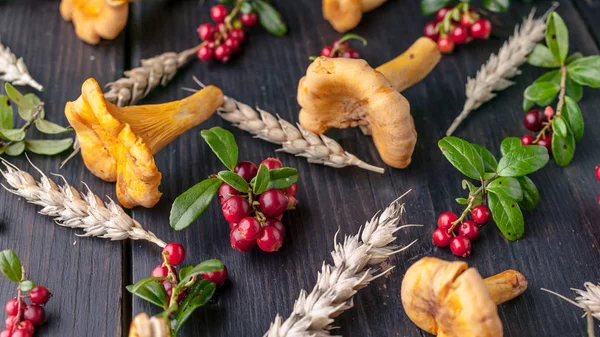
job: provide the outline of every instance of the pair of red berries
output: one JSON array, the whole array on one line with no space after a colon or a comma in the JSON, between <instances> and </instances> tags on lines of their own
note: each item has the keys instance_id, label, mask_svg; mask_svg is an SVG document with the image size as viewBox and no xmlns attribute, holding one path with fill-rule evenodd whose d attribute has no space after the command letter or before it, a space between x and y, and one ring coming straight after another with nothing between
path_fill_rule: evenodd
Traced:
<instances>
[{"instance_id":1,"label":"pair of red berries","mask_svg":"<svg viewBox=\"0 0 600 337\"><path fill-rule=\"evenodd\" d=\"M321 51L321 56L332 58L338 58L336 57L347 58L360 59L360 54L355 50L350 47L347 41L340 42L336 40L332 45L323 47Z\"/></svg>"},{"instance_id":2,"label":"pair of red berries","mask_svg":"<svg viewBox=\"0 0 600 337\"><path fill-rule=\"evenodd\" d=\"M554 112L551 107L547 107L543 113L540 109L536 109L529 111L525 114L523 122L525 127L530 131L534 132L538 132L542 130L552 116ZM549 152L551 152L552 140L552 135L551 130L543 134L538 140L535 144L534 144L535 138L534 136L529 134L525 135L521 138L521 145L537 145L546 147Z\"/></svg>"},{"instance_id":3,"label":"pair of red berries","mask_svg":"<svg viewBox=\"0 0 600 337\"><path fill-rule=\"evenodd\" d=\"M35 331L35 326L43 325L45 318L45 311L43 305L46 304L52 295L48 289L42 286L37 286L29 291L28 296L24 296L20 299L14 298L8 301L5 306L5 311L9 316L5 321L6 329L0 332L0 337L32 337ZM22 298L29 298L32 303L28 304Z\"/></svg>"},{"instance_id":4,"label":"pair of red berries","mask_svg":"<svg viewBox=\"0 0 600 337\"><path fill-rule=\"evenodd\" d=\"M492 26L490 21L486 19L480 18L476 12L471 10L465 11L461 14L460 22L452 20L449 31L445 31L443 21L447 15L452 15L449 13L455 9L451 7L443 7L436 14L436 20L426 24L424 28L424 36L432 39L437 42L440 51L447 54L452 53L456 44L465 44L470 42L473 38L478 39L487 39L491 32Z\"/></svg>"},{"instance_id":5,"label":"pair of red berries","mask_svg":"<svg viewBox=\"0 0 600 337\"><path fill-rule=\"evenodd\" d=\"M445 247L450 246L450 249L454 255L465 257L471 255L472 241L476 240L480 235L480 227L489 221L491 217L491 213L488 207L484 205L480 205L473 208L471 215L473 220L464 220L456 226L452 224L460 218L454 213L450 212L445 212L440 215L437 222L438 227L432 234L432 240L433 244L439 247Z\"/></svg>"}]
</instances>

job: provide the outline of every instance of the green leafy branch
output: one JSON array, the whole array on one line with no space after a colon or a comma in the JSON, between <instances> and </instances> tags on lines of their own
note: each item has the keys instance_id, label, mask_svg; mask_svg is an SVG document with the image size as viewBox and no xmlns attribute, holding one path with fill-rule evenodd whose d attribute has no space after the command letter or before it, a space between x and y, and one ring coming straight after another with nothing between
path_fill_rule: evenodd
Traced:
<instances>
[{"instance_id":1,"label":"green leafy branch","mask_svg":"<svg viewBox=\"0 0 600 337\"><path fill-rule=\"evenodd\" d=\"M53 135L71 132L72 130L53 123L46 120L45 115L44 103L35 94L31 93L23 95L15 88L10 83L6 83L5 87L6 95L0 95L0 154L5 154L11 156L17 156L23 153L26 149L34 153L44 155L55 155L71 148L73 142L72 138L53 140L46 140L26 139L27 133L33 125L41 133ZM11 102L17 106L19 116L25 121L22 127L16 128L15 126L13 108Z\"/></svg>"},{"instance_id":2,"label":"green leafy branch","mask_svg":"<svg viewBox=\"0 0 600 337\"><path fill-rule=\"evenodd\" d=\"M262 27L270 33L280 37L286 34L288 30L287 26L282 19L280 14L274 6L269 1L263 0L219 0L221 4L235 5L234 9L228 17L229 21L236 15L238 11L247 14L255 11L258 15L259 21Z\"/></svg>"},{"instance_id":3,"label":"green leafy branch","mask_svg":"<svg viewBox=\"0 0 600 337\"><path fill-rule=\"evenodd\" d=\"M487 203L496 224L505 237L512 241L519 239L524 233L524 218L520 207L529 210L534 209L539 201L539 195L536 185L526 176L545 166L549 160L549 156L545 147L535 145L527 146L522 146L518 138L506 138L501 145L501 158L498 162L494 155L482 146L470 143L457 137L445 137L437 143L443 154L450 163L465 176L480 182L478 187L468 180L463 180L463 188L469 190L469 197L456 199L457 203L467 206L455 222L449 232L461 223L473 208L479 205Z\"/></svg>"},{"instance_id":4,"label":"green leafy branch","mask_svg":"<svg viewBox=\"0 0 600 337\"><path fill-rule=\"evenodd\" d=\"M450 6L454 6L457 4L467 4L471 2L471 0L421 0L421 10L424 15L429 15L433 14L440 9L444 7ZM503 12L507 11L510 6L510 0L483 0L482 3L483 7L488 10L494 12Z\"/></svg>"}]
</instances>

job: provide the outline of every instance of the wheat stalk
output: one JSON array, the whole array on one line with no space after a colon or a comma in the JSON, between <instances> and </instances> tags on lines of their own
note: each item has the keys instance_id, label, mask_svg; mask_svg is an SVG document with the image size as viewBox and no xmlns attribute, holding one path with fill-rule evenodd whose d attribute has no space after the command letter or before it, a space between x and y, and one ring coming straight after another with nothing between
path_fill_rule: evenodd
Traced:
<instances>
[{"instance_id":1,"label":"wheat stalk","mask_svg":"<svg viewBox=\"0 0 600 337\"><path fill-rule=\"evenodd\" d=\"M29 74L28 69L22 58L17 58L15 54L11 52L9 48L0 43L0 80L6 81L16 85L28 85L39 91L43 91L43 86L33 79L31 75Z\"/></svg>"},{"instance_id":2,"label":"wheat stalk","mask_svg":"<svg viewBox=\"0 0 600 337\"><path fill-rule=\"evenodd\" d=\"M453 122L445 134L449 136L453 133L463 120L467 118L469 113L479 108L482 104L491 100L497 95L494 92L502 91L515 83L509 79L521 73L518 67L525 63L527 59L527 55L534 49L536 44L544 38L546 27L546 18L549 14L558 5L554 4L552 8L541 17L534 19L535 9L531 11L528 17L524 18L520 27L517 25L512 36L504 43L497 54L492 54L488 60L478 71L475 78L468 77L466 85L466 100L463 109Z\"/></svg>"},{"instance_id":3,"label":"wheat stalk","mask_svg":"<svg viewBox=\"0 0 600 337\"><path fill-rule=\"evenodd\" d=\"M83 192L78 191L67 183L63 176L58 176L64 180L63 186L59 186L47 177L44 173L34 166L41 176L40 181L36 181L31 175L21 170L1 157L0 160L4 166L4 170L0 169L1 174L12 189L1 185L8 191L27 200L28 202L42 207L39 213L53 217L58 225L76 229L82 229L84 233L80 236L95 237L114 240L146 240L156 244L162 248L167 244L156 237L154 233L144 230L141 224L127 215L121 207L111 200L104 202L86 186L87 191Z\"/></svg>"},{"instance_id":4,"label":"wheat stalk","mask_svg":"<svg viewBox=\"0 0 600 337\"><path fill-rule=\"evenodd\" d=\"M595 285L591 282L584 283L585 290L571 288L578 296L573 300L557 293L544 288L540 289L552 294L586 311L585 316L587 316L588 336L590 337L594 337L594 327L593 318L600 320L600 284Z\"/></svg>"},{"instance_id":5,"label":"wheat stalk","mask_svg":"<svg viewBox=\"0 0 600 337\"><path fill-rule=\"evenodd\" d=\"M391 243L396 239L394 235L400 229L414 225L399 226L400 219L405 210L400 201L404 195L390 204L380 215L375 215L357 235L346 237L343 242L335 243L335 248L331 253L333 260L333 265L323 264L322 269L318 276L316 285L310 293L302 290L299 297L295 303L292 314L285 320L278 314L264 337L302 337L319 337L330 336L329 331L334 320L339 314L353 306L352 296L360 289L365 287L376 278L389 272L390 268L381 272L378 267L369 267L369 265L379 264L386 260L392 255L409 247L416 241L401 249Z\"/></svg>"}]
</instances>

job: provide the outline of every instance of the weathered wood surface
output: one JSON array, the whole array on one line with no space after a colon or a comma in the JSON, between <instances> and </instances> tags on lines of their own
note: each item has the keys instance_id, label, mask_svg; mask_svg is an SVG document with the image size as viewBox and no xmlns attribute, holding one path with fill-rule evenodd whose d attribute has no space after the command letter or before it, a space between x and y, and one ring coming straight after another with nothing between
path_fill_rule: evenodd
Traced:
<instances>
[{"instance_id":1,"label":"weathered wood surface","mask_svg":"<svg viewBox=\"0 0 600 337\"><path fill-rule=\"evenodd\" d=\"M464 83L501 44L531 7L516 1L509 13L493 16L494 37L464 46L445 58L425 81L406 91L419 136L412 165L404 170L387 169L383 176L356 168L336 169L309 164L303 159L280 153L283 162L300 170L300 207L283 218L289 232L283 247L276 255L254 251L244 255L229 248L228 228L215 202L198 222L183 232L172 231L168 224L169 206L178 194L222 167L199 136L199 129L219 125L233 131L240 146L240 159L256 161L275 155L276 146L251 137L216 116L163 149L155 158L163 176L163 198L155 209L134 209L131 215L166 241L179 241L187 247L189 264L213 257L222 258L230 272L230 280L211 304L198 311L181 335L188 336L262 336L277 313L288 315L301 288L311 290L323 260L329 261L335 232L352 235L375 213L408 189L414 190L406 199L407 211L405 222L426 225L400 232L399 245L419 239L416 245L393 258L394 271L357 294L355 308L338 317L336 333L346 336L423 336L402 311L399 295L400 282L407 267L425 254L455 260L449 251L433 248L429 241L438 214L447 210L459 210L453 199L464 195L460 185L461 175L444 160L436 144L464 103ZM468 262L486 276L508 269L518 269L530 280L530 288L522 297L499 307L507 336L582 336L585 332L581 311L539 290L542 286L569 295L569 287L581 287L585 281L600 281L600 209L595 198L600 189L592 170L600 161L599 91L586 90L581 105L586 121L586 133L569 168L561 168L552 162L533 177L543 198L537 210L525 213L527 228L524 239L511 244L491 225L486 227ZM56 295L47 307L51 322L37 336L125 336L130 318L141 311L155 313L159 310L125 292L124 286L147 276L159 261L159 249L145 242L122 243L77 237L73 230L57 227L49 218L35 214L36 208L5 192L0 192L0 248L13 248L19 253L33 280L47 285ZM62 21L58 13L58 1L11 0L0 5L0 37L19 55L24 57L33 75L47 88L43 94L50 120L67 123L62 112L65 101L78 97L82 80L94 76L101 84L118 78L124 69L138 65L140 60L167 51L184 50L200 42L194 29L207 20L210 1L150 1L133 3L128 28L115 40L91 47L77 40L70 24ZM290 121L297 120L296 85L309 63L308 56L318 54L321 47L340 36L321 17L320 0L274 1L291 28L285 38L275 38L257 28L252 30L243 52L226 65L195 62L180 73L167 88L160 88L142 103L158 103L186 96L181 87L193 87L192 75L222 88L227 95L277 114ZM360 54L373 65L380 64L404 51L421 33L427 19L420 15L417 1L391 1L368 15L354 32L370 40ZM526 65L516 84L477 111L458 130L456 135L484 145L497 154L502 137L524 135L521 106L522 92L542 71ZM571 50L597 55L600 27L594 13L599 13L597 0L562 1L559 10L570 30ZM30 157L44 172L59 172L75 185L84 180L98 194L114 197L114 187L91 176L78 157L61 170L57 167L66 154L55 158ZM349 151L370 163L383 165L371 140L356 130L335 130L329 134ZM1 281L2 302L10 297L11 284ZM33 172L24 157L11 161ZM537 1L541 13L551 4L546 1Z\"/></svg>"}]
</instances>

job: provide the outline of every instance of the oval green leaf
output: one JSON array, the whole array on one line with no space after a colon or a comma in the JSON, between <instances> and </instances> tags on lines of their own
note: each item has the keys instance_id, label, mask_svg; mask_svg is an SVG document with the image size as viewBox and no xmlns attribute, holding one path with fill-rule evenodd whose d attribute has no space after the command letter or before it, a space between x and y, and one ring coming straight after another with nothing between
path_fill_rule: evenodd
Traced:
<instances>
[{"instance_id":1,"label":"oval green leaf","mask_svg":"<svg viewBox=\"0 0 600 337\"><path fill-rule=\"evenodd\" d=\"M15 252L11 250L4 250L0 252L0 270L4 276L8 279L13 282L20 282L22 277L22 267L19 259Z\"/></svg>"},{"instance_id":2,"label":"oval green leaf","mask_svg":"<svg viewBox=\"0 0 600 337\"><path fill-rule=\"evenodd\" d=\"M36 105L33 104L28 100L15 88L11 84L7 82L5 85L5 89L6 93L8 96L17 106L32 109L36 108Z\"/></svg>"},{"instance_id":3,"label":"oval green leaf","mask_svg":"<svg viewBox=\"0 0 600 337\"><path fill-rule=\"evenodd\" d=\"M554 158L558 165L563 166L567 166L571 161L573 159L576 145L575 144L575 140L573 135L571 132L567 132L566 137L561 137L557 134L553 135L552 140L552 153Z\"/></svg>"},{"instance_id":4,"label":"oval green leaf","mask_svg":"<svg viewBox=\"0 0 600 337\"><path fill-rule=\"evenodd\" d=\"M539 192L536 186L530 178L525 176L516 178L520 184L523 194L523 198L520 203L522 207L529 211L534 210L540 200Z\"/></svg>"},{"instance_id":5,"label":"oval green leaf","mask_svg":"<svg viewBox=\"0 0 600 337\"><path fill-rule=\"evenodd\" d=\"M521 144L521 140L519 138L513 137L508 137L504 139L503 140L501 144L501 153L503 156L515 149L522 146Z\"/></svg>"},{"instance_id":6,"label":"oval green leaf","mask_svg":"<svg viewBox=\"0 0 600 337\"><path fill-rule=\"evenodd\" d=\"M499 163L497 171L499 176L511 177L515 177L527 175L540 169L546 165L549 160L549 155L547 150L544 146L531 145L527 146L522 146L514 149L502 157Z\"/></svg>"},{"instance_id":7,"label":"oval green leaf","mask_svg":"<svg viewBox=\"0 0 600 337\"><path fill-rule=\"evenodd\" d=\"M492 214L492 216L497 226L506 238L512 241L518 240L524 233L524 220L522 212L517 202L509 198L503 197L493 193L488 193L488 204Z\"/></svg>"},{"instance_id":8,"label":"oval green leaf","mask_svg":"<svg viewBox=\"0 0 600 337\"><path fill-rule=\"evenodd\" d=\"M572 98L568 96L565 96L565 102L561 116L566 120L568 124L570 129L573 133L575 140L578 141L583 137L584 131L584 123L582 113L576 101Z\"/></svg>"},{"instance_id":9,"label":"oval green leaf","mask_svg":"<svg viewBox=\"0 0 600 337\"><path fill-rule=\"evenodd\" d=\"M552 82L535 82L528 87L527 87L524 93L524 98L537 103L545 103L549 100L553 100L556 96L560 90L560 85ZM545 105L541 104L539 105Z\"/></svg>"},{"instance_id":10,"label":"oval green leaf","mask_svg":"<svg viewBox=\"0 0 600 337\"><path fill-rule=\"evenodd\" d=\"M36 285L33 281L27 280L20 282L19 286L20 290L24 292L28 292L32 290Z\"/></svg>"},{"instance_id":11,"label":"oval green leaf","mask_svg":"<svg viewBox=\"0 0 600 337\"><path fill-rule=\"evenodd\" d=\"M0 95L0 129L12 129L14 126L13 114L12 107L9 100L8 101L8 96L4 95Z\"/></svg>"},{"instance_id":12,"label":"oval green leaf","mask_svg":"<svg viewBox=\"0 0 600 337\"><path fill-rule=\"evenodd\" d=\"M195 283L189 288L187 293L180 305L175 317L173 329L176 334L192 315L194 311L208 302L216 290L216 286L213 282L206 280L201 280Z\"/></svg>"},{"instance_id":13,"label":"oval green leaf","mask_svg":"<svg viewBox=\"0 0 600 337\"><path fill-rule=\"evenodd\" d=\"M0 137L13 141L17 142L22 141L25 137L25 131L22 129L0 129Z\"/></svg>"},{"instance_id":14,"label":"oval green leaf","mask_svg":"<svg viewBox=\"0 0 600 337\"><path fill-rule=\"evenodd\" d=\"M182 230L186 228L198 218L206 209L216 194L219 188L222 184L221 180L217 178L211 178L200 182L192 187L176 198L172 206L169 219L171 227L176 230Z\"/></svg>"},{"instance_id":15,"label":"oval green leaf","mask_svg":"<svg viewBox=\"0 0 600 337\"><path fill-rule=\"evenodd\" d=\"M554 58L552 53L549 48L541 44L537 44L534 49L527 58L528 63L532 65L540 67L553 68L558 67L559 65Z\"/></svg>"},{"instance_id":16,"label":"oval green leaf","mask_svg":"<svg viewBox=\"0 0 600 337\"><path fill-rule=\"evenodd\" d=\"M231 171L220 171L217 175L221 180L231 186L238 191L245 193L249 192L250 188L247 182L239 175Z\"/></svg>"},{"instance_id":17,"label":"oval green leaf","mask_svg":"<svg viewBox=\"0 0 600 337\"><path fill-rule=\"evenodd\" d=\"M254 194L262 194L268 187L268 185L270 181L270 176L269 169L263 164L262 163L259 167L258 172L255 179L253 179L253 186L252 186Z\"/></svg>"},{"instance_id":18,"label":"oval green leaf","mask_svg":"<svg viewBox=\"0 0 600 337\"><path fill-rule=\"evenodd\" d=\"M487 191L498 195L504 197L519 201L523 200L523 193L520 185L517 179L510 177L499 177L488 184Z\"/></svg>"},{"instance_id":19,"label":"oval green leaf","mask_svg":"<svg viewBox=\"0 0 600 337\"><path fill-rule=\"evenodd\" d=\"M18 156L22 154L25 150L25 142L21 141L17 142L10 145L5 149L5 153L10 156Z\"/></svg>"},{"instance_id":20,"label":"oval green leaf","mask_svg":"<svg viewBox=\"0 0 600 337\"><path fill-rule=\"evenodd\" d=\"M215 259L210 259L212 260L207 260L195 266L191 269L185 273L185 277L181 279L180 284L184 284L190 281L192 277L211 272L223 270L224 266L221 260Z\"/></svg>"},{"instance_id":21,"label":"oval green leaf","mask_svg":"<svg viewBox=\"0 0 600 337\"><path fill-rule=\"evenodd\" d=\"M546 38L546 43L556 62L561 65L565 63L569 47L569 41L568 30L564 21L557 12L552 12L547 19Z\"/></svg>"},{"instance_id":22,"label":"oval green leaf","mask_svg":"<svg viewBox=\"0 0 600 337\"><path fill-rule=\"evenodd\" d=\"M24 95L25 100L27 100L30 104L26 107L22 106L18 106L18 112L21 118L27 121L32 120L41 102L40 98L36 95L32 93L27 93L29 94ZM45 112L42 107L37 117L44 118Z\"/></svg>"},{"instance_id":23,"label":"oval green leaf","mask_svg":"<svg viewBox=\"0 0 600 337\"><path fill-rule=\"evenodd\" d=\"M567 76L565 84L566 95L572 97L574 100L579 101L583 96L583 87L581 84L577 83L571 79L571 78L567 73Z\"/></svg>"},{"instance_id":24,"label":"oval green leaf","mask_svg":"<svg viewBox=\"0 0 600 337\"><path fill-rule=\"evenodd\" d=\"M238 157L238 146L232 133L220 127L214 127L210 129L201 131L201 135L206 142L215 154L227 168L233 171L237 163Z\"/></svg>"},{"instance_id":25,"label":"oval green leaf","mask_svg":"<svg viewBox=\"0 0 600 337\"><path fill-rule=\"evenodd\" d=\"M34 153L42 155L55 155L63 152L72 147L73 143L73 138L66 138L68 139L52 140L26 140L25 144L28 150Z\"/></svg>"},{"instance_id":26,"label":"oval green leaf","mask_svg":"<svg viewBox=\"0 0 600 337\"><path fill-rule=\"evenodd\" d=\"M569 132L567 124L564 119L560 116L556 116L556 117L552 119L552 128L555 133L557 136L565 138L568 132Z\"/></svg>"},{"instance_id":27,"label":"oval green leaf","mask_svg":"<svg viewBox=\"0 0 600 337\"><path fill-rule=\"evenodd\" d=\"M70 128L66 128L54 123L47 121L48 120L37 118L34 123L37 129L41 132L47 134L58 134L70 132L73 130Z\"/></svg>"},{"instance_id":28,"label":"oval green leaf","mask_svg":"<svg viewBox=\"0 0 600 337\"><path fill-rule=\"evenodd\" d=\"M482 146L477 144L471 144L477 151L483 160L485 173L486 172L492 173L497 171L496 170L498 164L496 159L492 153L488 150Z\"/></svg>"},{"instance_id":29,"label":"oval green leaf","mask_svg":"<svg viewBox=\"0 0 600 337\"><path fill-rule=\"evenodd\" d=\"M280 13L269 3L263 0L254 0L251 4L258 14L259 19L261 26L267 30L271 34L281 37L287 33L287 28L286 24L282 21Z\"/></svg>"},{"instance_id":30,"label":"oval green leaf","mask_svg":"<svg viewBox=\"0 0 600 337\"><path fill-rule=\"evenodd\" d=\"M453 2L453 0L421 0L421 4L420 5L423 15L427 16L433 14L437 11L443 7L447 6Z\"/></svg>"},{"instance_id":31,"label":"oval green leaf","mask_svg":"<svg viewBox=\"0 0 600 337\"><path fill-rule=\"evenodd\" d=\"M167 305L167 295L163 286L163 285L158 281L165 278L148 278L142 280L135 284L127 286L126 289L131 293L145 300L162 308L165 308Z\"/></svg>"},{"instance_id":32,"label":"oval green leaf","mask_svg":"<svg viewBox=\"0 0 600 337\"><path fill-rule=\"evenodd\" d=\"M293 168L285 167L284 168L274 169L269 171L270 176L270 180L267 189L275 188L276 189L283 189L289 187L298 181L299 178L297 169Z\"/></svg>"},{"instance_id":33,"label":"oval green leaf","mask_svg":"<svg viewBox=\"0 0 600 337\"><path fill-rule=\"evenodd\" d=\"M444 155L453 166L466 176L475 179L479 179L485 172L485 166L484 161L477 148L470 143L460 138L449 136L441 139L438 143L438 145Z\"/></svg>"}]
</instances>

